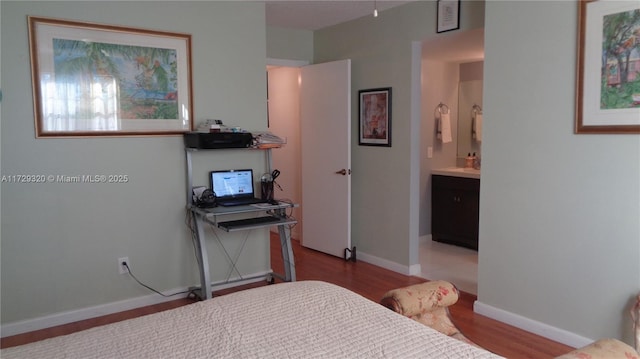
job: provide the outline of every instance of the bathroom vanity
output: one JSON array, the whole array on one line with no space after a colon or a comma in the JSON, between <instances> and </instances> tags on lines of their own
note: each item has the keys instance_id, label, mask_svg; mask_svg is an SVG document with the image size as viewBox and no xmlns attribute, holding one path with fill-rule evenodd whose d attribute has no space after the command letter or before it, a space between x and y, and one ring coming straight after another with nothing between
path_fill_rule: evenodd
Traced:
<instances>
[{"instance_id":1,"label":"bathroom vanity","mask_svg":"<svg viewBox=\"0 0 640 359\"><path fill-rule=\"evenodd\" d=\"M432 170L432 240L462 246L477 250L478 246L479 206L480 170L461 168L448 168Z\"/></svg>"}]
</instances>

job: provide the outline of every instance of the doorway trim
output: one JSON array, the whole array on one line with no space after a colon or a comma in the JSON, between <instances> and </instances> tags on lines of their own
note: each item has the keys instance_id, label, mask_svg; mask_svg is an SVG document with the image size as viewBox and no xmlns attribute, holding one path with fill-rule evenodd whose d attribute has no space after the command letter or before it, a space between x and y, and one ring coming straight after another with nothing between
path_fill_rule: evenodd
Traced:
<instances>
[{"instance_id":1,"label":"doorway trim","mask_svg":"<svg viewBox=\"0 0 640 359\"><path fill-rule=\"evenodd\" d=\"M411 97L410 104L411 108L410 117L411 138L410 155L411 161L409 181L410 191L410 211L411 215L409 219L409 261L410 275L420 275L421 271L421 267L419 259L420 195L420 177L422 164L420 159L421 129L421 70L422 60L421 56L422 48L422 43L418 41L412 41L411 46Z\"/></svg>"},{"instance_id":2,"label":"doorway trim","mask_svg":"<svg viewBox=\"0 0 640 359\"><path fill-rule=\"evenodd\" d=\"M290 67L302 67L310 64L310 62L306 60L293 60L285 59L267 58L266 61L266 65L269 66Z\"/></svg>"},{"instance_id":3,"label":"doorway trim","mask_svg":"<svg viewBox=\"0 0 640 359\"><path fill-rule=\"evenodd\" d=\"M267 86L267 92L269 87L268 79L270 70L283 69L281 68L297 69L298 73L299 73L301 68L310 64L310 61L304 60L296 60L275 58L271 58L267 57L266 60ZM302 234L300 229L303 225L301 218L299 224L292 232L291 235L297 239L301 239ZM300 208L297 208L294 214L297 216L301 216ZM278 156L277 151L274 151L272 155L272 159ZM267 97L267 111L269 111L268 103L269 99ZM301 181L298 181L297 186L301 186ZM275 227L270 230L275 232L276 234ZM297 199L301 202L301 197ZM298 78L299 81L299 74ZM299 139L299 133L298 136Z\"/></svg>"}]
</instances>

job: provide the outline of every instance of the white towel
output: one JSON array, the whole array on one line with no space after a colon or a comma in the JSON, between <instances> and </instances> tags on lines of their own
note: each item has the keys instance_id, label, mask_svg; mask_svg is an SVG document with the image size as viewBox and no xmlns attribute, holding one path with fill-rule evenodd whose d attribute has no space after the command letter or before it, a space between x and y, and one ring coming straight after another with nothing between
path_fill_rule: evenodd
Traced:
<instances>
[{"instance_id":1,"label":"white towel","mask_svg":"<svg viewBox=\"0 0 640 359\"><path fill-rule=\"evenodd\" d=\"M452 142L451 126L450 121L450 117L449 113L443 113L441 114L440 123L441 137L442 143L447 143Z\"/></svg>"},{"instance_id":2,"label":"white towel","mask_svg":"<svg viewBox=\"0 0 640 359\"><path fill-rule=\"evenodd\" d=\"M482 127L483 115L481 114L476 114L475 121L474 126L475 124L475 133L476 137L475 137L477 142L481 142L482 140Z\"/></svg>"}]
</instances>

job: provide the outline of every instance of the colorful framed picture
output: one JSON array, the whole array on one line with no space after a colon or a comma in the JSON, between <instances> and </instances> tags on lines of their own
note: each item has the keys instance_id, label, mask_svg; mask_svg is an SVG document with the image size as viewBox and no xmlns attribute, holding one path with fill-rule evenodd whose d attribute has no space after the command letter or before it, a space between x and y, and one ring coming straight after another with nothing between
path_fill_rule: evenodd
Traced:
<instances>
[{"instance_id":1,"label":"colorful framed picture","mask_svg":"<svg viewBox=\"0 0 640 359\"><path fill-rule=\"evenodd\" d=\"M440 33L454 30L459 29L460 11L460 0L437 0L437 33Z\"/></svg>"},{"instance_id":2,"label":"colorful framed picture","mask_svg":"<svg viewBox=\"0 0 640 359\"><path fill-rule=\"evenodd\" d=\"M191 35L37 17L28 17L35 118L36 137L111 136L135 136L180 134L193 129L193 117L191 67Z\"/></svg>"},{"instance_id":3,"label":"colorful framed picture","mask_svg":"<svg viewBox=\"0 0 640 359\"><path fill-rule=\"evenodd\" d=\"M578 34L578 52L575 133L640 133L640 4L636 1L613 1L579 0Z\"/></svg>"},{"instance_id":4,"label":"colorful framed picture","mask_svg":"<svg viewBox=\"0 0 640 359\"><path fill-rule=\"evenodd\" d=\"M359 145L380 146L391 147L391 127L392 89L388 87L386 88L381 88L362 90L359 91Z\"/></svg>"}]
</instances>

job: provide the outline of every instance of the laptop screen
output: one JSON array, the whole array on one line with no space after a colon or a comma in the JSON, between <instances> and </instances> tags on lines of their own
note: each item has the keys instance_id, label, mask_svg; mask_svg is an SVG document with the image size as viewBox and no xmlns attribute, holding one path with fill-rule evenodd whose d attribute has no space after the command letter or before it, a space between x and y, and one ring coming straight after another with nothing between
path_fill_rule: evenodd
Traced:
<instances>
[{"instance_id":1,"label":"laptop screen","mask_svg":"<svg viewBox=\"0 0 640 359\"><path fill-rule=\"evenodd\" d=\"M218 198L254 197L253 182L253 173L251 169L246 169L244 170L235 170L215 171L211 171L210 174L211 187Z\"/></svg>"}]
</instances>

